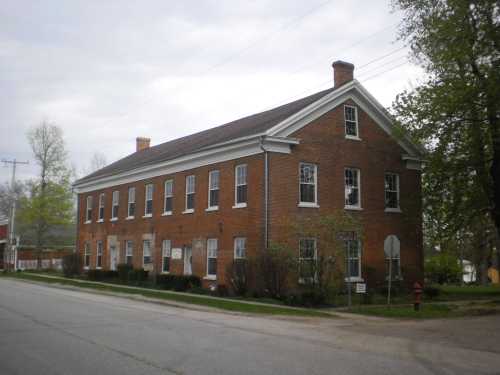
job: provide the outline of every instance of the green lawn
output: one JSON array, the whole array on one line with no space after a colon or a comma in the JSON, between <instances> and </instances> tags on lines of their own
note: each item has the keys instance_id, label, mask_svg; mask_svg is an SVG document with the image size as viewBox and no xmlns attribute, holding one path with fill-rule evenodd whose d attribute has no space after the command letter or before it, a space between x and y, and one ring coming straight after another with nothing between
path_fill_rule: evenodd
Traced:
<instances>
[{"instance_id":1,"label":"green lawn","mask_svg":"<svg viewBox=\"0 0 500 375\"><path fill-rule=\"evenodd\" d=\"M437 286L440 290L440 295L435 299L441 301L467 300L482 299L500 299L500 286L495 285L483 286L470 285L469 286L442 285L444 286Z\"/></svg>"},{"instance_id":2,"label":"green lawn","mask_svg":"<svg viewBox=\"0 0 500 375\"><path fill-rule=\"evenodd\" d=\"M66 285L99 291L137 295L162 300L178 302L221 309L229 311L257 314L297 316L333 318L333 315L328 313L314 310L295 308L291 308L276 306L270 306L254 303L248 303L198 295L190 295L180 294L173 292L123 286L70 279L60 277L54 278L47 277L31 273L21 272L17 273L0 274L0 277L5 277L54 284Z\"/></svg>"}]
</instances>

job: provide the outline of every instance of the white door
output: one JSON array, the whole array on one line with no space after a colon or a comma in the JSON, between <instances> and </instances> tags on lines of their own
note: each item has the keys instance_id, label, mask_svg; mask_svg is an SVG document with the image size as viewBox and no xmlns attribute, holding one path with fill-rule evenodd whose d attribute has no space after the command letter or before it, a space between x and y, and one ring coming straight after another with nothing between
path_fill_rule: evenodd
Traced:
<instances>
[{"instance_id":1,"label":"white door","mask_svg":"<svg viewBox=\"0 0 500 375\"><path fill-rule=\"evenodd\" d=\"M118 253L117 249L115 245L111 245L110 250L110 270L116 271L115 270L117 269L118 259Z\"/></svg>"},{"instance_id":2,"label":"white door","mask_svg":"<svg viewBox=\"0 0 500 375\"><path fill-rule=\"evenodd\" d=\"M185 246L184 249L184 274L187 275L191 275L192 273L192 250L191 246Z\"/></svg>"}]
</instances>

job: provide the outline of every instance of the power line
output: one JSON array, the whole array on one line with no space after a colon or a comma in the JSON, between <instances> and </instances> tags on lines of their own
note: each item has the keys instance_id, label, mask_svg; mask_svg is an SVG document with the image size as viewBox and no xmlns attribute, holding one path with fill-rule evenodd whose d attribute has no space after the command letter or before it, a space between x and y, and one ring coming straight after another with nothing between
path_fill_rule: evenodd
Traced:
<instances>
[{"instance_id":1,"label":"power line","mask_svg":"<svg viewBox=\"0 0 500 375\"><path fill-rule=\"evenodd\" d=\"M392 67L391 68L373 75L368 77L368 78L363 79L362 82L367 82L367 81L391 71L396 69L404 65L407 65L408 63L407 61Z\"/></svg>"},{"instance_id":2,"label":"power line","mask_svg":"<svg viewBox=\"0 0 500 375\"><path fill-rule=\"evenodd\" d=\"M399 48L388 53L384 55L374 59L358 67L357 70L361 70L367 66L371 65L373 63L384 59L385 58L394 54L407 47L405 46L403 46Z\"/></svg>"}]
</instances>

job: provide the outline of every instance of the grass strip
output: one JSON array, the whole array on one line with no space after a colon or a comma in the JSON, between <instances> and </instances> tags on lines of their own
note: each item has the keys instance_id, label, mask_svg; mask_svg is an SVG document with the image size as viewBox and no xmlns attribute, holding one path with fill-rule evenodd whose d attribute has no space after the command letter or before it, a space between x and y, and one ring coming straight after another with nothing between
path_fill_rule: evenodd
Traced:
<instances>
[{"instance_id":1,"label":"grass strip","mask_svg":"<svg viewBox=\"0 0 500 375\"><path fill-rule=\"evenodd\" d=\"M41 282L49 284L59 284L94 290L124 294L140 295L144 297L177 302L214 308L235 312L255 314L292 316L313 317L320 317L333 318L332 314L327 313L315 310L264 305L245 302L231 301L214 297L208 297L196 295L191 296L172 292L141 288L130 287L76 280L59 277L47 277L35 274L21 273L12 273L8 274L2 274L3 277Z\"/></svg>"}]
</instances>

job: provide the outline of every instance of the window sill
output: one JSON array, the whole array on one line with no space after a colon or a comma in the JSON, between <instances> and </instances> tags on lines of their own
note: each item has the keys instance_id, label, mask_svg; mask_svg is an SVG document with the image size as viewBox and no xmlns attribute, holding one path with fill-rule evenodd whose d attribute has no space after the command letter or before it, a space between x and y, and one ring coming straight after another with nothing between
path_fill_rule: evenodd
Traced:
<instances>
[{"instance_id":1,"label":"window sill","mask_svg":"<svg viewBox=\"0 0 500 375\"><path fill-rule=\"evenodd\" d=\"M88 220L83 223L85 224L89 224L92 222Z\"/></svg>"},{"instance_id":2,"label":"window sill","mask_svg":"<svg viewBox=\"0 0 500 375\"><path fill-rule=\"evenodd\" d=\"M101 219L97 220L97 223L103 223L104 221L104 219Z\"/></svg>"},{"instance_id":3,"label":"window sill","mask_svg":"<svg viewBox=\"0 0 500 375\"><path fill-rule=\"evenodd\" d=\"M349 277L351 278L346 278L344 279L346 283L347 282L353 283L360 282L364 282L364 279L361 277Z\"/></svg>"},{"instance_id":4,"label":"window sill","mask_svg":"<svg viewBox=\"0 0 500 375\"><path fill-rule=\"evenodd\" d=\"M384 212L389 213L402 213L402 210L399 208L385 208Z\"/></svg>"},{"instance_id":5,"label":"window sill","mask_svg":"<svg viewBox=\"0 0 500 375\"><path fill-rule=\"evenodd\" d=\"M362 207L356 206L345 206L344 208L345 210L349 210L362 211L363 209Z\"/></svg>"},{"instance_id":6,"label":"window sill","mask_svg":"<svg viewBox=\"0 0 500 375\"><path fill-rule=\"evenodd\" d=\"M193 209L187 209L183 211L182 214L191 214L195 212L195 210Z\"/></svg>"},{"instance_id":7,"label":"window sill","mask_svg":"<svg viewBox=\"0 0 500 375\"><path fill-rule=\"evenodd\" d=\"M161 274L166 275L170 274L170 272L168 271L162 271Z\"/></svg>"},{"instance_id":8,"label":"window sill","mask_svg":"<svg viewBox=\"0 0 500 375\"><path fill-rule=\"evenodd\" d=\"M124 219L127 220L132 220L136 217L134 216L128 216Z\"/></svg>"},{"instance_id":9,"label":"window sill","mask_svg":"<svg viewBox=\"0 0 500 375\"><path fill-rule=\"evenodd\" d=\"M213 281L217 280L217 279L216 275L206 275L206 276L202 278L205 280L209 280Z\"/></svg>"},{"instance_id":10,"label":"window sill","mask_svg":"<svg viewBox=\"0 0 500 375\"><path fill-rule=\"evenodd\" d=\"M231 207L234 209L242 208L246 208L247 207L247 203L237 203L239 204L235 204L235 205Z\"/></svg>"},{"instance_id":11,"label":"window sill","mask_svg":"<svg viewBox=\"0 0 500 375\"><path fill-rule=\"evenodd\" d=\"M146 214L141 218L151 218L152 216L152 214Z\"/></svg>"},{"instance_id":12,"label":"window sill","mask_svg":"<svg viewBox=\"0 0 500 375\"><path fill-rule=\"evenodd\" d=\"M398 282L403 280L403 277L401 276L393 276L392 280L390 281L393 282ZM389 276L386 276L385 279L387 281L389 281Z\"/></svg>"},{"instance_id":13,"label":"window sill","mask_svg":"<svg viewBox=\"0 0 500 375\"><path fill-rule=\"evenodd\" d=\"M89 270L89 266L84 266L83 269L85 270Z\"/></svg>"},{"instance_id":14,"label":"window sill","mask_svg":"<svg viewBox=\"0 0 500 375\"><path fill-rule=\"evenodd\" d=\"M213 206L211 207L207 207L209 208L205 209L206 212L217 211L219 210L219 207L217 206Z\"/></svg>"},{"instance_id":15,"label":"window sill","mask_svg":"<svg viewBox=\"0 0 500 375\"><path fill-rule=\"evenodd\" d=\"M118 218L112 218L111 217L110 222L114 222L118 221Z\"/></svg>"},{"instance_id":16,"label":"window sill","mask_svg":"<svg viewBox=\"0 0 500 375\"><path fill-rule=\"evenodd\" d=\"M171 211L167 211L161 214L163 215L160 216L170 216L174 213Z\"/></svg>"},{"instance_id":17,"label":"window sill","mask_svg":"<svg viewBox=\"0 0 500 375\"><path fill-rule=\"evenodd\" d=\"M97 267L97 265L95 269L99 270L103 268L101 267Z\"/></svg>"},{"instance_id":18,"label":"window sill","mask_svg":"<svg viewBox=\"0 0 500 375\"><path fill-rule=\"evenodd\" d=\"M353 136L347 135L346 134L345 139L358 141L362 141L363 140L359 137L357 136Z\"/></svg>"},{"instance_id":19,"label":"window sill","mask_svg":"<svg viewBox=\"0 0 500 375\"><path fill-rule=\"evenodd\" d=\"M298 205L298 207L309 208L319 208L320 206L316 203L304 202L300 202Z\"/></svg>"}]
</instances>

